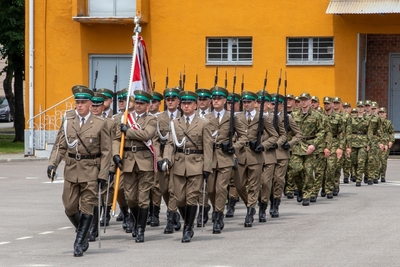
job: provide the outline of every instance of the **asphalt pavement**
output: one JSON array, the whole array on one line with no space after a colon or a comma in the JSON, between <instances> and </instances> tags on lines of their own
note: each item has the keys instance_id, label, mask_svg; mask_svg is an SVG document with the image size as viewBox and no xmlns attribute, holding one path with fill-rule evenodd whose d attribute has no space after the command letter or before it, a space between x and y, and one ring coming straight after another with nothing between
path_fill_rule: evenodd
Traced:
<instances>
[{"instance_id":1,"label":"asphalt pavement","mask_svg":"<svg viewBox=\"0 0 400 267\"><path fill-rule=\"evenodd\" d=\"M243 202L238 202L234 218L225 218L225 227L221 235L212 234L211 220L207 223L204 229L196 228L192 241L185 244L181 243L182 231L167 235L163 233L166 222L166 208L163 203L160 217L161 225L157 227L146 227L145 243L135 243L133 238L122 230L121 223L112 218L105 234L101 231L101 249L98 242L90 243L90 247L83 257L77 258L73 257L73 244L76 233L64 213L61 197L63 186L63 164L59 168L59 178L52 183L46 177L47 160L35 161L31 160L0 162L0 211L2 215L0 227L0 266L248 266L383 266L400 266L400 255L397 250L400 244L400 232L397 226L400 219L400 204L398 200L400 185L400 159L390 159L388 163L387 182L369 186L365 184L356 188L355 183L341 184L339 196L331 200L320 197L308 207L304 207L295 200L282 199L279 218L269 218L265 224L255 220L252 228L244 228L244 219L246 211Z\"/></svg>"}]
</instances>

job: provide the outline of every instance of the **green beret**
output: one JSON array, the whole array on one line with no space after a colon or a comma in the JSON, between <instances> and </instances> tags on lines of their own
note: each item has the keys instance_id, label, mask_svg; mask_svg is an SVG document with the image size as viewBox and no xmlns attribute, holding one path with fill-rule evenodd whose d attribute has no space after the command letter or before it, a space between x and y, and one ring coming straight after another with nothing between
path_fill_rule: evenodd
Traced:
<instances>
[{"instance_id":1,"label":"green beret","mask_svg":"<svg viewBox=\"0 0 400 267\"><path fill-rule=\"evenodd\" d=\"M206 89L198 89L195 91L198 96L198 98L211 98L211 94L210 90Z\"/></svg>"},{"instance_id":2,"label":"green beret","mask_svg":"<svg viewBox=\"0 0 400 267\"><path fill-rule=\"evenodd\" d=\"M134 93L135 102L138 103L150 103L150 102L153 98L149 93L142 90L135 90Z\"/></svg>"},{"instance_id":3,"label":"green beret","mask_svg":"<svg viewBox=\"0 0 400 267\"><path fill-rule=\"evenodd\" d=\"M234 93L234 101L236 102L240 102L240 95L236 93ZM227 101L232 101L232 93L230 93L227 98Z\"/></svg>"},{"instance_id":4,"label":"green beret","mask_svg":"<svg viewBox=\"0 0 400 267\"><path fill-rule=\"evenodd\" d=\"M257 100L257 96L254 92L248 91L244 91L241 96L242 100L249 100L253 101Z\"/></svg>"},{"instance_id":5,"label":"green beret","mask_svg":"<svg viewBox=\"0 0 400 267\"><path fill-rule=\"evenodd\" d=\"M196 102L198 98L198 96L195 92L189 91L181 91L179 95L179 96L181 100L181 102Z\"/></svg>"},{"instance_id":6,"label":"green beret","mask_svg":"<svg viewBox=\"0 0 400 267\"><path fill-rule=\"evenodd\" d=\"M264 101L268 101L269 103L271 100L271 96L265 89L264 97ZM257 101L261 101L263 93L263 90L261 90L257 92Z\"/></svg>"},{"instance_id":7,"label":"green beret","mask_svg":"<svg viewBox=\"0 0 400 267\"><path fill-rule=\"evenodd\" d=\"M176 97L179 98L179 95L181 91L178 88L180 87L176 87L174 88L168 88L164 90L163 95L164 93L164 98L172 97Z\"/></svg>"},{"instance_id":8,"label":"green beret","mask_svg":"<svg viewBox=\"0 0 400 267\"><path fill-rule=\"evenodd\" d=\"M93 95L93 91L89 89L85 86L81 85L76 85L72 87L72 91L74 95L75 100L89 100L91 99Z\"/></svg>"},{"instance_id":9,"label":"green beret","mask_svg":"<svg viewBox=\"0 0 400 267\"><path fill-rule=\"evenodd\" d=\"M307 99L311 99L311 97L309 93L305 92L303 92L299 97L299 99L306 98Z\"/></svg>"},{"instance_id":10,"label":"green beret","mask_svg":"<svg viewBox=\"0 0 400 267\"><path fill-rule=\"evenodd\" d=\"M101 89L97 89L97 92L104 94L107 98L112 99L113 97L113 91L110 90L106 88L99 88Z\"/></svg>"},{"instance_id":11,"label":"green beret","mask_svg":"<svg viewBox=\"0 0 400 267\"><path fill-rule=\"evenodd\" d=\"M118 100L125 99L126 99L126 98L128 94L128 89L126 88L123 89L117 92L117 96Z\"/></svg>"},{"instance_id":12,"label":"green beret","mask_svg":"<svg viewBox=\"0 0 400 267\"><path fill-rule=\"evenodd\" d=\"M330 103L328 104L332 103L332 98L328 96L325 96L323 100L323 103Z\"/></svg>"},{"instance_id":13,"label":"green beret","mask_svg":"<svg viewBox=\"0 0 400 267\"><path fill-rule=\"evenodd\" d=\"M225 99L228 95L228 91L224 88L216 86L214 88L213 86L210 90L212 96L223 96Z\"/></svg>"},{"instance_id":14,"label":"green beret","mask_svg":"<svg viewBox=\"0 0 400 267\"><path fill-rule=\"evenodd\" d=\"M164 98L163 95L157 92L153 92L153 96L152 94L153 100L156 100L161 102Z\"/></svg>"}]
</instances>

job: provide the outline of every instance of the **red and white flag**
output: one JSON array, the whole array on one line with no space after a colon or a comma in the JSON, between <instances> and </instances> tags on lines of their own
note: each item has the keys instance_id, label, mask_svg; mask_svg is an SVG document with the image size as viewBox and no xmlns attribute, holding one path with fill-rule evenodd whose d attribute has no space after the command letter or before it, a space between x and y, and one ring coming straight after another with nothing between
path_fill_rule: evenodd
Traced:
<instances>
[{"instance_id":1,"label":"red and white flag","mask_svg":"<svg viewBox=\"0 0 400 267\"><path fill-rule=\"evenodd\" d=\"M144 41L142 36L138 36L137 49L134 68L133 67L133 72L131 84L131 95L133 95L135 90L142 90L148 92L152 94L150 71L149 63L147 54L146 45ZM135 42L135 36L133 36L133 46Z\"/></svg>"}]
</instances>

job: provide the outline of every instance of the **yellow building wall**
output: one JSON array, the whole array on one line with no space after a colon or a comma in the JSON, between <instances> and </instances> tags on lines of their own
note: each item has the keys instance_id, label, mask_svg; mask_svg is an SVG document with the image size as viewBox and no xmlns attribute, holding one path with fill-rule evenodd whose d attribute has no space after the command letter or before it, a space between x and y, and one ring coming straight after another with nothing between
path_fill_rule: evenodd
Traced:
<instances>
[{"instance_id":1,"label":"yellow building wall","mask_svg":"<svg viewBox=\"0 0 400 267\"><path fill-rule=\"evenodd\" d=\"M146 42L149 54L152 78L156 74L156 91L162 92L165 86L165 75L168 67L170 87L178 85L179 75L186 68L186 90L193 90L196 73L199 78L199 87L208 88L214 85L215 66L206 66L206 37L243 37L248 36L253 38L253 64L249 66L237 66L237 81L236 90L239 91L242 73L245 77L245 90L257 91L262 88L266 69L268 69L268 81L267 90L271 93L276 92L278 77L280 69L287 72L288 80L287 92L297 95L304 91L321 98L326 95L340 95L343 101L355 103L357 82L357 33L399 33L399 15L347 15L339 16L325 14L329 0L294 1L290 0L272 1L256 0L242 1L236 0L194 1L158 1L142 0L137 5L137 11L143 9L144 17L148 23L142 25L142 35ZM89 54L132 54L132 44L133 24L114 24L106 23L86 24L73 21L72 17L78 13L80 0L55 1L35 0L34 50L34 106L36 115L41 104L43 110L70 96L72 84L89 84ZM335 62L334 66L286 66L286 37L322 37L334 36ZM219 85L224 86L225 72L228 71L228 90L232 89L234 66L219 66ZM26 63L26 79L29 84L29 67ZM26 91L26 110L28 111L29 95ZM26 46L28 49L28 29L26 35ZM28 60L29 52L27 48L26 56Z\"/></svg>"}]
</instances>

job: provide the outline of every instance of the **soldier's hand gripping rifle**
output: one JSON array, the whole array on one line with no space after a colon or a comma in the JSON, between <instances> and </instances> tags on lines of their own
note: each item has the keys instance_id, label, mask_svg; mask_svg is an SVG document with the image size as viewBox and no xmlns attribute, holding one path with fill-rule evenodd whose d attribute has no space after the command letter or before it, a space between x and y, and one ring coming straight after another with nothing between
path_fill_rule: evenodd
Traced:
<instances>
[{"instance_id":1,"label":"soldier's hand gripping rifle","mask_svg":"<svg viewBox=\"0 0 400 267\"><path fill-rule=\"evenodd\" d=\"M267 79L268 69L266 72L262 94L262 97L259 109L259 117L257 133L257 139L255 143L254 144L254 140L249 142L249 145L252 150L256 152L260 152L264 151L264 147L262 145L262 137L264 129L264 120L263 118L264 114L265 94L265 90L267 83Z\"/></svg>"},{"instance_id":2,"label":"soldier's hand gripping rifle","mask_svg":"<svg viewBox=\"0 0 400 267\"><path fill-rule=\"evenodd\" d=\"M273 121L273 125L276 131L279 133L279 128L278 123L279 119L278 112L279 92L281 81L282 68L280 71L280 75L278 79L277 93L275 99L274 114Z\"/></svg>"}]
</instances>

